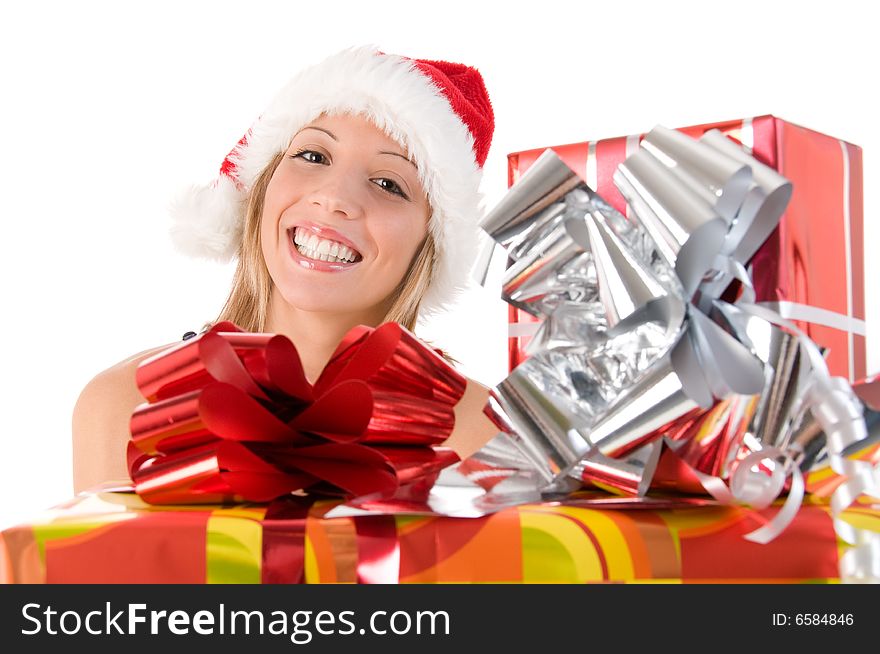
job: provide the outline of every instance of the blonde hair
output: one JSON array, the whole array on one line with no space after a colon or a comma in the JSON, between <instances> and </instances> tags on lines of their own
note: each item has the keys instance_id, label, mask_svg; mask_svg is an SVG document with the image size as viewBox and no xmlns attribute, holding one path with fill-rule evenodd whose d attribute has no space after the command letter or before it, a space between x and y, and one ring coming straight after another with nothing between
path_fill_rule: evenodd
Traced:
<instances>
[{"instance_id":1,"label":"blonde hair","mask_svg":"<svg viewBox=\"0 0 880 654\"><path fill-rule=\"evenodd\" d=\"M231 290L216 322L226 320L231 321L247 332L265 332L270 296L273 284L263 257L260 236L260 228L266 190L274 172L284 157L284 152L279 152L262 171L256 180L248 196L241 244L238 253L238 263L233 277ZM433 278L436 254L434 239L429 232L412 261L403 279L392 295L393 301L382 322L396 322L414 332L421 301Z\"/></svg>"}]
</instances>

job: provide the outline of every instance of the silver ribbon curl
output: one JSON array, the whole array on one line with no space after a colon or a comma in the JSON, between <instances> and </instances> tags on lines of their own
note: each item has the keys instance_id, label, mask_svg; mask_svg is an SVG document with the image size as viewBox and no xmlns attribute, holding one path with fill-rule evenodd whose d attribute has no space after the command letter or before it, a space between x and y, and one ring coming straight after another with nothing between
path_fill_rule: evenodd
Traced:
<instances>
[{"instance_id":1,"label":"silver ribbon curl","mask_svg":"<svg viewBox=\"0 0 880 654\"><path fill-rule=\"evenodd\" d=\"M867 462L848 460L842 453L866 435L860 406L847 382L829 376L819 349L799 329L768 308L756 304L745 264L777 225L793 191L789 181L745 152L715 129L697 140L659 126L644 137L641 148L618 167L613 180L632 209L633 223L609 206L550 150L544 153L481 224L512 261L503 279L502 298L544 321L531 342L528 359L495 388L495 400L511 425L511 437L546 485L568 476L617 479L618 486L641 496L649 485L662 443L680 446L662 437L664 425L733 394L761 396L761 404L746 432L745 456L729 463L729 487L722 479L693 470L709 492L720 501L766 508L790 481L789 496L773 520L746 537L756 542L770 542L790 523L802 501L804 442L794 437L809 414L825 434L828 462L845 479L832 498L832 512L839 537L854 546L841 561L841 575L847 579L876 577L880 559L876 536L857 530L837 516L861 495L877 493L877 470ZM736 303L725 302L720 297L735 279L744 289Z\"/></svg>"},{"instance_id":2,"label":"silver ribbon curl","mask_svg":"<svg viewBox=\"0 0 880 654\"><path fill-rule=\"evenodd\" d=\"M833 471L846 480L832 493L831 510L837 535L851 547L842 557L840 563L841 579L847 582L862 583L880 583L880 534L856 527L840 518L840 514L855 503L860 496L867 495L880 499L880 468L868 462L846 458L846 452L867 439L867 429L864 417L864 408L847 380L841 377L832 377L818 348L797 326L765 307L743 303L742 308L750 314L786 328L796 335L809 360L811 371L808 382L792 412L803 419L809 409L810 418L825 437L828 460ZM790 522L790 518L750 535L755 542L769 542ZM788 448L789 454L795 455L803 451L803 442L795 441ZM795 466L795 485L800 483L800 470ZM801 421L798 431L809 431ZM794 483L790 496L796 490Z\"/></svg>"}]
</instances>

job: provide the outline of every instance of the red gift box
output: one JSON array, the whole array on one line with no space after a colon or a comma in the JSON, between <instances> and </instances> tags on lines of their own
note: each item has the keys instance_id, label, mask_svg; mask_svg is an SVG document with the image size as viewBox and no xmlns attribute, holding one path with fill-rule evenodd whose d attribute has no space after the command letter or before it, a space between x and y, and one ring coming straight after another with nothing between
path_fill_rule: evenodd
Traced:
<instances>
[{"instance_id":1,"label":"red gift box","mask_svg":"<svg viewBox=\"0 0 880 654\"><path fill-rule=\"evenodd\" d=\"M814 323L796 322L818 345L828 349L827 360L831 374L854 380L866 377L865 310L863 240L862 148L770 115L687 127L679 130L695 138L714 127L746 146L754 157L778 171L792 182L795 191L780 224L751 260L752 276L758 301L798 303L843 316L847 330ZM611 179L619 164L640 145L641 134L552 147L555 153L616 209L629 216L629 209ZM524 360L529 330L518 325L535 321L534 317L510 305L509 365L511 370ZM547 148L541 148L508 154L508 183L511 187Z\"/></svg>"},{"instance_id":2,"label":"red gift box","mask_svg":"<svg viewBox=\"0 0 880 654\"><path fill-rule=\"evenodd\" d=\"M757 525L756 514L742 507L717 506L710 500L671 498L641 504L585 491L560 502L515 506L478 518L409 515L325 516L340 500L289 499L275 504L150 506L133 493L96 488L22 525L0 531L0 583L462 583L594 583L598 582L755 583L838 582L840 558L850 549L836 537L827 500L811 500L803 506L789 527L774 541L763 546L742 538ZM843 518L872 531L880 530L880 509L865 501L845 510Z\"/></svg>"}]
</instances>

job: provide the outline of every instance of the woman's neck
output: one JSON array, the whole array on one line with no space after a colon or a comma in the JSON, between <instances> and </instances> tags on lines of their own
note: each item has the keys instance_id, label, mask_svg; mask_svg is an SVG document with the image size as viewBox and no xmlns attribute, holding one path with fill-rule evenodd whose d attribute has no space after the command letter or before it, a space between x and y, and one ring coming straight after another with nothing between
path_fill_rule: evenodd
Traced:
<instances>
[{"instance_id":1,"label":"woman's neck","mask_svg":"<svg viewBox=\"0 0 880 654\"><path fill-rule=\"evenodd\" d=\"M302 310L289 304L273 289L270 299L264 332L282 334L290 338L297 348L307 379L313 383L318 377L343 337L351 328L360 324L375 326L379 324L385 314L378 311L354 313L316 312Z\"/></svg>"}]
</instances>

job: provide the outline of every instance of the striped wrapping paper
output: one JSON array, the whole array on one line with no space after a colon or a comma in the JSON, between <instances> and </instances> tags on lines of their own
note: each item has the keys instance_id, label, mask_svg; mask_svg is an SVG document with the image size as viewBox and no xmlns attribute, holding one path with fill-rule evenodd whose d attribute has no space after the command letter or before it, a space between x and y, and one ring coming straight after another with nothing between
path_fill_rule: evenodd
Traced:
<instances>
[{"instance_id":1,"label":"striped wrapping paper","mask_svg":"<svg viewBox=\"0 0 880 654\"><path fill-rule=\"evenodd\" d=\"M606 508L569 504L533 504L510 508L482 518L389 515L326 519L322 517L337 502L328 500L316 502L302 514L302 520L268 520L267 505L163 507L147 505L132 493L98 491L81 495L28 524L6 529L0 539L0 579L8 583L247 583L301 581L309 583L576 583L837 582L839 558L846 548L835 536L826 500L810 496L789 528L771 544L757 545L741 538L757 524L755 515L740 507L665 505L661 508ZM859 526L880 532L880 506L864 502L846 511L845 517Z\"/></svg>"}]
</instances>

